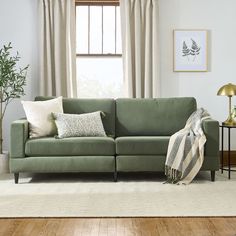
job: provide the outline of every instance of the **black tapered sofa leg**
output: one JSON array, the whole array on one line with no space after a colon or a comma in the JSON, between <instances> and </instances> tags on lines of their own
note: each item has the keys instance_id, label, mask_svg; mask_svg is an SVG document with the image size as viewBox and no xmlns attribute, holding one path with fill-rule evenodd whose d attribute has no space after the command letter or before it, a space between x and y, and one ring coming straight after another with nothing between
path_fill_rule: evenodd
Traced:
<instances>
[{"instance_id":1,"label":"black tapered sofa leg","mask_svg":"<svg viewBox=\"0 0 236 236\"><path fill-rule=\"evenodd\" d=\"M117 182L117 171L115 169L114 174L114 182Z\"/></svg>"},{"instance_id":2,"label":"black tapered sofa leg","mask_svg":"<svg viewBox=\"0 0 236 236\"><path fill-rule=\"evenodd\" d=\"M116 156L114 157L115 163L114 176L114 182L117 182L117 160Z\"/></svg>"},{"instance_id":3,"label":"black tapered sofa leg","mask_svg":"<svg viewBox=\"0 0 236 236\"><path fill-rule=\"evenodd\" d=\"M214 182L215 180L215 171L211 171L211 181Z\"/></svg>"},{"instance_id":4,"label":"black tapered sofa leg","mask_svg":"<svg viewBox=\"0 0 236 236\"><path fill-rule=\"evenodd\" d=\"M18 184L19 178L19 173L14 173L15 184Z\"/></svg>"}]
</instances>

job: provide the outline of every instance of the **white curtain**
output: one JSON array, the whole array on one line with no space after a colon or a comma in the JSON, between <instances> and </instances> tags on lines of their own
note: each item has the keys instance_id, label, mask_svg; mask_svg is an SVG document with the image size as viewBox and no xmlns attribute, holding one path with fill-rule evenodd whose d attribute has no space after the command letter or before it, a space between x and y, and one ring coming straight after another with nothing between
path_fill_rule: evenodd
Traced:
<instances>
[{"instance_id":1,"label":"white curtain","mask_svg":"<svg viewBox=\"0 0 236 236\"><path fill-rule=\"evenodd\" d=\"M158 32L158 0L120 0L121 18L122 41L124 66L124 74L125 84L127 91L127 95L132 98L148 98L159 97L160 86L159 75L159 51L158 47L159 43Z\"/></svg>"},{"instance_id":2,"label":"white curtain","mask_svg":"<svg viewBox=\"0 0 236 236\"><path fill-rule=\"evenodd\" d=\"M40 24L41 28L40 35L40 81L40 95L53 96L76 97L77 96L76 73L76 63L75 34L75 0L39 0L40 18Z\"/></svg>"}]
</instances>

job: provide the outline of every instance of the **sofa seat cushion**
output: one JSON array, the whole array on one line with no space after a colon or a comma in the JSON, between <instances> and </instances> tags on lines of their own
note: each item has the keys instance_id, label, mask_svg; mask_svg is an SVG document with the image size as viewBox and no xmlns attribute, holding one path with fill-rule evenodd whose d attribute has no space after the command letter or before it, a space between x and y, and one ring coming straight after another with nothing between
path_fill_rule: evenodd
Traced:
<instances>
[{"instance_id":1,"label":"sofa seat cushion","mask_svg":"<svg viewBox=\"0 0 236 236\"><path fill-rule=\"evenodd\" d=\"M127 137L120 137L116 138L116 153L119 155L151 155L155 154L160 155L165 155L167 154L167 150L170 137L168 136L129 136Z\"/></svg>"},{"instance_id":2,"label":"sofa seat cushion","mask_svg":"<svg viewBox=\"0 0 236 236\"><path fill-rule=\"evenodd\" d=\"M26 156L77 156L82 155L86 156L111 155L115 155L115 143L113 138L107 137L74 137L63 139L58 139L51 137L46 138L30 139L26 142L25 149Z\"/></svg>"}]
</instances>

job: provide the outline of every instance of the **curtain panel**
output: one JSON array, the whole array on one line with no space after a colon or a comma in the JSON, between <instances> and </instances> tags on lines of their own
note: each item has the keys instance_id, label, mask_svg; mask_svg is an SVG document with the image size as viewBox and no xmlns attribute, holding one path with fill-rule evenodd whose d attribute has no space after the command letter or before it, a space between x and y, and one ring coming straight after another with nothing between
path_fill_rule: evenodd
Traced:
<instances>
[{"instance_id":1,"label":"curtain panel","mask_svg":"<svg viewBox=\"0 0 236 236\"><path fill-rule=\"evenodd\" d=\"M160 91L159 66L159 51L158 44L159 46L158 29L158 0L120 0L121 21L122 39L124 70L124 79L128 97L135 98L148 98L159 97Z\"/></svg>"},{"instance_id":2,"label":"curtain panel","mask_svg":"<svg viewBox=\"0 0 236 236\"><path fill-rule=\"evenodd\" d=\"M40 18L40 27L41 25L40 35L40 94L46 96L54 96L77 97L76 70L76 52L75 17L75 4L74 0L39 0Z\"/></svg>"}]
</instances>

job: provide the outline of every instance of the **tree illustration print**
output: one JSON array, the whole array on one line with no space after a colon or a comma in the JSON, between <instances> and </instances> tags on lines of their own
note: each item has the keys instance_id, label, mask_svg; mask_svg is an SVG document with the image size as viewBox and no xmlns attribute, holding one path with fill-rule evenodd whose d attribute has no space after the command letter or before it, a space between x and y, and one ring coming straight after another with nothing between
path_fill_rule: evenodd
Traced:
<instances>
[{"instance_id":1,"label":"tree illustration print","mask_svg":"<svg viewBox=\"0 0 236 236\"><path fill-rule=\"evenodd\" d=\"M192 45L190 50L190 54L194 57L193 60L194 62L195 60L197 55L201 54L200 53L201 48L198 46L195 40L191 39L192 43Z\"/></svg>"},{"instance_id":2,"label":"tree illustration print","mask_svg":"<svg viewBox=\"0 0 236 236\"><path fill-rule=\"evenodd\" d=\"M189 60L190 50L186 44L186 43L187 42L183 41L183 45L182 54L183 52L182 56L185 57L186 56L189 62Z\"/></svg>"}]
</instances>

